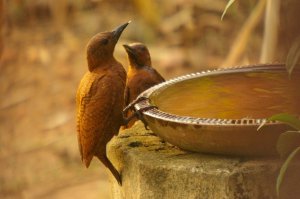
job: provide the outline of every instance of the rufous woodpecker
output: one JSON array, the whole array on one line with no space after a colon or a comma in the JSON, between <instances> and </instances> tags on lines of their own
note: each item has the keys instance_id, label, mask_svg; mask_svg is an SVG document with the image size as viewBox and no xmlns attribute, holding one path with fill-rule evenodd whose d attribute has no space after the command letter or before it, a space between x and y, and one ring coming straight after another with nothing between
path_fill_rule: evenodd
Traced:
<instances>
[{"instance_id":1,"label":"rufous woodpecker","mask_svg":"<svg viewBox=\"0 0 300 199\"><path fill-rule=\"evenodd\" d=\"M165 79L152 67L150 54L148 48L144 44L140 43L134 43L127 45L128 44L123 45L128 55L129 66L128 68L126 85L125 92L125 104L126 106L131 102L137 98L139 94L151 87L155 85L165 81ZM133 119L125 126L122 128L128 128L132 126L137 119ZM132 114L131 111L127 111L125 114L128 118Z\"/></svg>"},{"instance_id":2,"label":"rufous woodpecker","mask_svg":"<svg viewBox=\"0 0 300 199\"><path fill-rule=\"evenodd\" d=\"M87 45L87 56L88 70L83 77L78 88L76 100L77 108L77 127L79 148L82 161L88 168L94 156L98 157L101 162L109 169L120 185L121 183L121 177L119 173L115 168L107 157L106 152L106 146L113 136L118 134L120 126L123 125L124 120L122 110L124 107L124 93L126 82L126 72L121 63L116 60L113 55L115 46L121 34L130 22L128 22L111 31L98 33L90 39Z\"/></svg>"}]
</instances>

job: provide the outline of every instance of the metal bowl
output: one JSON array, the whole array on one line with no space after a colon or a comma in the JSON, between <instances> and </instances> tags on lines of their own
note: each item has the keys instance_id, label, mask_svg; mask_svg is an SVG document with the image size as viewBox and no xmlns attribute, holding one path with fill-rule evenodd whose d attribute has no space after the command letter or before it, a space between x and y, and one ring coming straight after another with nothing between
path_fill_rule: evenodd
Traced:
<instances>
[{"instance_id":1,"label":"metal bowl","mask_svg":"<svg viewBox=\"0 0 300 199\"><path fill-rule=\"evenodd\" d=\"M239 76L255 73L260 74L285 74L288 82L289 80L284 64L271 64L269 65L257 65L224 69L219 69L200 72L179 77L165 82L155 86L147 90L140 95L143 99L133 106L136 111L143 110L142 115L143 119L148 125L153 132L166 141L183 149L191 151L218 154L252 156L263 156L276 155L276 143L278 136L289 128L287 125L277 122L267 122L265 118L246 117L236 118L222 118L218 116L214 117L196 117L192 114L182 115L175 114L167 111L160 110L160 106L151 109L152 105L157 105L156 98L171 89L187 81L191 81L203 78L223 76L235 74ZM249 90L253 89L251 84L247 83L251 75L245 81L235 82L238 84L245 84L245 91L246 95ZM300 70L295 70L292 77L298 81L300 77ZM294 101L294 106L299 107L300 105L299 99L295 97ZM216 110L218 109L217 102L220 101L217 96L214 102ZM248 100L255 100L257 97L250 94ZM265 121L265 126L258 131L256 130ZM294 89L299 89L299 85L293 84ZM276 83L276 81L270 81L272 90L272 82ZM182 104L189 103L188 101L183 101ZM256 103L265 103L259 101ZM260 111L264 113L265 109ZM284 103L283 101L277 103Z\"/></svg>"}]
</instances>

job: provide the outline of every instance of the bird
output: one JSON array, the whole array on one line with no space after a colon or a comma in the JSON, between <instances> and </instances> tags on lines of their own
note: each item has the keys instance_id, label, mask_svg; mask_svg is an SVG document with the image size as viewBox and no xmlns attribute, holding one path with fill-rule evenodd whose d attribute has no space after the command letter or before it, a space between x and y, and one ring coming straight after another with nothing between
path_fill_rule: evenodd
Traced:
<instances>
[{"instance_id":1,"label":"bird","mask_svg":"<svg viewBox=\"0 0 300 199\"><path fill-rule=\"evenodd\" d=\"M129 65L127 74L127 78L125 92L125 105L127 106L137 98L142 92L155 85L165 81L161 74L159 73L152 67L151 58L149 51L145 44L137 42L136 43L126 44L123 45L127 53ZM127 124L122 127L122 129L130 128L134 123L137 119L131 119ZM129 111L125 111L124 115L125 115L129 118L132 113Z\"/></svg>"},{"instance_id":2,"label":"bird","mask_svg":"<svg viewBox=\"0 0 300 199\"><path fill-rule=\"evenodd\" d=\"M101 32L93 36L89 41L87 45L87 60L88 70L84 75L80 82L76 95L77 115L77 130L79 149L81 156L81 160L87 168L95 155L111 172L119 184L121 185L121 178L120 174L108 158L106 154L106 145L112 138L114 136L118 134L120 128L124 121L122 110L124 106L124 94L126 83L126 72L122 64L115 59L113 54L115 46L121 34L130 22L130 21L119 26L112 31Z\"/></svg>"}]
</instances>

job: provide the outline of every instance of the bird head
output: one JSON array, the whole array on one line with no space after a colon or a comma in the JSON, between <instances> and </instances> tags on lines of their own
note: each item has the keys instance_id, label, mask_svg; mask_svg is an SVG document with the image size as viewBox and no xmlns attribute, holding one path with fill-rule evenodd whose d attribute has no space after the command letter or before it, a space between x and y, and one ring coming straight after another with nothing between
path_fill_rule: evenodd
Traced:
<instances>
[{"instance_id":1,"label":"bird head","mask_svg":"<svg viewBox=\"0 0 300 199\"><path fill-rule=\"evenodd\" d=\"M91 72L94 68L101 66L103 64L107 63L107 61L113 58L113 54L115 46L119 39L119 38L123 31L127 26L130 22L130 21L126 23L119 26L112 31L101 32L93 36L88 43L87 48L87 55L88 67Z\"/></svg>"},{"instance_id":2,"label":"bird head","mask_svg":"<svg viewBox=\"0 0 300 199\"><path fill-rule=\"evenodd\" d=\"M151 59L150 54L148 49L144 44L140 43L133 43L128 45L126 44L123 45L128 55L128 56L130 67L140 68L144 66L151 66Z\"/></svg>"}]
</instances>

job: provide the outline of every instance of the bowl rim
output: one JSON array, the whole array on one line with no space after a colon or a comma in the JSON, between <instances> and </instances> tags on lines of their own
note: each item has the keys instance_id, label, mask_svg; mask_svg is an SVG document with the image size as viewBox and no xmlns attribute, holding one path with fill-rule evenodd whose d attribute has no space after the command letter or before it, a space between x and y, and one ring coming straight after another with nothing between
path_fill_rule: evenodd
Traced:
<instances>
[{"instance_id":1,"label":"bowl rim","mask_svg":"<svg viewBox=\"0 0 300 199\"><path fill-rule=\"evenodd\" d=\"M170 86L183 81L192 79L200 77L205 77L214 75L234 73L247 72L263 71L268 70L276 71L280 70L281 71L285 70L285 64L281 63L276 63L272 64L258 64L242 66L238 66L226 68L219 68L197 72L177 77L166 81L156 85L150 88L139 95L137 98L144 98L133 106L136 111L146 108L142 113L144 116L148 116L156 119L160 119L166 121L174 123L201 126L209 126L216 125L225 127L238 126L258 127L262 125L274 125L283 124L282 122L274 121L268 121L267 118L248 118L234 119L208 118L204 118L187 116L183 116L169 113L162 111L157 108L152 108L147 110L147 107L152 107L149 97L151 96L151 94L160 89L164 88L164 89Z\"/></svg>"}]
</instances>

